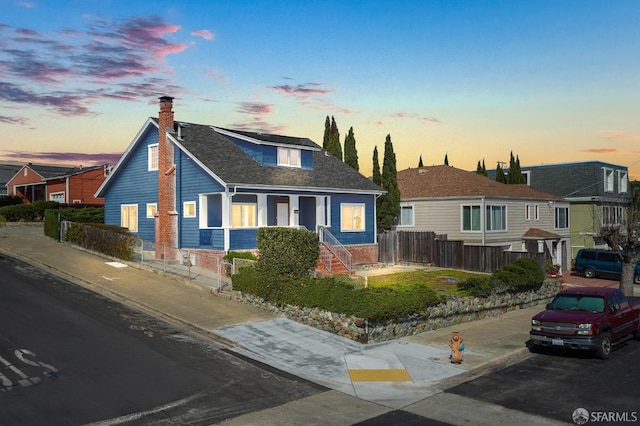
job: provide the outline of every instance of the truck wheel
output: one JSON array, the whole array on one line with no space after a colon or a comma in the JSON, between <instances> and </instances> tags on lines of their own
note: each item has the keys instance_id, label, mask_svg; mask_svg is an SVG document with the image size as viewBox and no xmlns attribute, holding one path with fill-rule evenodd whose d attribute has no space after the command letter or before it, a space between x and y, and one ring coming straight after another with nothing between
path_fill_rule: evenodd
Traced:
<instances>
[{"instance_id":1,"label":"truck wheel","mask_svg":"<svg viewBox=\"0 0 640 426\"><path fill-rule=\"evenodd\" d=\"M595 270L591 268L585 268L584 272L584 276L587 278L595 278Z\"/></svg>"},{"instance_id":2,"label":"truck wheel","mask_svg":"<svg viewBox=\"0 0 640 426\"><path fill-rule=\"evenodd\" d=\"M611 351L612 346L611 341L611 333L608 331L602 333L602 337L600 346L596 353L596 356L601 359L608 359Z\"/></svg>"}]
</instances>

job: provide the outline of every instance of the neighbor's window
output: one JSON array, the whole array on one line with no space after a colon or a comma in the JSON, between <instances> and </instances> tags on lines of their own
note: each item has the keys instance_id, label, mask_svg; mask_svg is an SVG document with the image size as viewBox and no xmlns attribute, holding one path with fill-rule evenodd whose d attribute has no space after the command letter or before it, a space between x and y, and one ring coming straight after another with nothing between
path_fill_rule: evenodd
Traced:
<instances>
[{"instance_id":1,"label":"neighbor's window","mask_svg":"<svg viewBox=\"0 0 640 426\"><path fill-rule=\"evenodd\" d=\"M614 172L613 170L608 168L604 168L604 191L609 192L613 192L614 188Z\"/></svg>"},{"instance_id":2,"label":"neighbor's window","mask_svg":"<svg viewBox=\"0 0 640 426\"><path fill-rule=\"evenodd\" d=\"M502 231L507 229L506 206L504 205L486 205L486 231Z\"/></svg>"},{"instance_id":3,"label":"neighbor's window","mask_svg":"<svg viewBox=\"0 0 640 426\"><path fill-rule=\"evenodd\" d=\"M528 221L533 220L538 221L539 219L539 205L537 204L526 204L525 207L525 220Z\"/></svg>"},{"instance_id":4,"label":"neighbor's window","mask_svg":"<svg viewBox=\"0 0 640 426\"><path fill-rule=\"evenodd\" d=\"M188 218L192 218L196 217L196 202L194 201L183 202L183 217Z\"/></svg>"},{"instance_id":5,"label":"neighbor's window","mask_svg":"<svg viewBox=\"0 0 640 426\"><path fill-rule=\"evenodd\" d=\"M540 209L538 204L535 204L534 207L534 220L537 221L540 219Z\"/></svg>"},{"instance_id":6,"label":"neighbor's window","mask_svg":"<svg viewBox=\"0 0 640 426\"><path fill-rule=\"evenodd\" d=\"M121 205L121 227L127 228L132 232L138 232L138 204L129 204L127 205Z\"/></svg>"},{"instance_id":7,"label":"neighbor's window","mask_svg":"<svg viewBox=\"0 0 640 426\"><path fill-rule=\"evenodd\" d=\"M532 205L530 204L526 204L525 207L525 219L526 221L530 221L531 220L532 210Z\"/></svg>"},{"instance_id":8,"label":"neighbor's window","mask_svg":"<svg viewBox=\"0 0 640 426\"><path fill-rule=\"evenodd\" d=\"M278 155L278 165L282 166L301 167L300 150L298 149L283 148L279 147L277 155Z\"/></svg>"},{"instance_id":9,"label":"neighbor's window","mask_svg":"<svg viewBox=\"0 0 640 426\"><path fill-rule=\"evenodd\" d=\"M621 193L626 193L628 190L628 177L627 172L622 170L618 170L617 172L618 182L618 192Z\"/></svg>"},{"instance_id":10,"label":"neighbor's window","mask_svg":"<svg viewBox=\"0 0 640 426\"><path fill-rule=\"evenodd\" d=\"M462 205L462 231L481 231L481 212L480 205Z\"/></svg>"},{"instance_id":11,"label":"neighbor's window","mask_svg":"<svg viewBox=\"0 0 640 426\"><path fill-rule=\"evenodd\" d=\"M146 205L146 217L149 218L154 218L157 212L157 203L149 203L147 204Z\"/></svg>"},{"instance_id":12,"label":"neighbor's window","mask_svg":"<svg viewBox=\"0 0 640 426\"><path fill-rule=\"evenodd\" d=\"M341 204L341 231L365 231L365 208L364 204Z\"/></svg>"},{"instance_id":13,"label":"neighbor's window","mask_svg":"<svg viewBox=\"0 0 640 426\"><path fill-rule=\"evenodd\" d=\"M565 229L569 228L569 207L555 207L555 229Z\"/></svg>"},{"instance_id":14,"label":"neighbor's window","mask_svg":"<svg viewBox=\"0 0 640 426\"><path fill-rule=\"evenodd\" d=\"M397 226L414 226L414 205L401 205L400 209L400 213L396 221Z\"/></svg>"},{"instance_id":15,"label":"neighbor's window","mask_svg":"<svg viewBox=\"0 0 640 426\"><path fill-rule=\"evenodd\" d=\"M605 226L620 225L623 221L624 209L620 206L602 206L602 225Z\"/></svg>"},{"instance_id":16,"label":"neighbor's window","mask_svg":"<svg viewBox=\"0 0 640 426\"><path fill-rule=\"evenodd\" d=\"M148 146L148 170L151 171L158 170L158 144L153 144Z\"/></svg>"}]
</instances>

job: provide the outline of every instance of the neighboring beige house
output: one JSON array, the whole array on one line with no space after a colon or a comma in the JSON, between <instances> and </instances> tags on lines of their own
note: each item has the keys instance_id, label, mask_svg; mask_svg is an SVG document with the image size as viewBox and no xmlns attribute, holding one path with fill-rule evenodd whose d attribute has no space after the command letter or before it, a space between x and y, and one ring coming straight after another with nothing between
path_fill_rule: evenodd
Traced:
<instances>
[{"instance_id":1,"label":"neighboring beige house","mask_svg":"<svg viewBox=\"0 0 640 426\"><path fill-rule=\"evenodd\" d=\"M537 191L524 184L503 184L472 172L443 165L402 170L398 172L398 184L401 196L401 211L395 227L399 231L432 231L438 234L447 234L449 240L462 240L468 245L504 246L507 251L547 252L556 264L561 266L561 270L570 270L571 252L569 214L570 204L560 197Z\"/></svg>"}]
</instances>

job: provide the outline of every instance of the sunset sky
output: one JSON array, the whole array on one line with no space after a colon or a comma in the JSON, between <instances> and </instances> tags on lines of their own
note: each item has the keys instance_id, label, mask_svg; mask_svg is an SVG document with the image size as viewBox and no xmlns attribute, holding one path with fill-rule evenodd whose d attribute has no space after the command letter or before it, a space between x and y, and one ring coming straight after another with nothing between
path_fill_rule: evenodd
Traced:
<instances>
[{"instance_id":1,"label":"sunset sky","mask_svg":"<svg viewBox=\"0 0 640 426\"><path fill-rule=\"evenodd\" d=\"M631 179L640 179L640 2L636 0L376 1L255 1L227 0L136 1L78 0L58 1L0 0L0 132L0 162L12 161L79 165L114 164L149 116L157 116L159 96L174 96L175 120L241 129L307 137L322 145L325 117L334 115L343 141L350 127L354 129L361 173L371 174L373 149L377 144L382 163L385 136L390 133L399 169L417 166L421 154L425 165L442 164L446 153L451 166L473 171L480 159L491 169L514 153L524 166L594 160L629 166Z\"/></svg>"}]
</instances>

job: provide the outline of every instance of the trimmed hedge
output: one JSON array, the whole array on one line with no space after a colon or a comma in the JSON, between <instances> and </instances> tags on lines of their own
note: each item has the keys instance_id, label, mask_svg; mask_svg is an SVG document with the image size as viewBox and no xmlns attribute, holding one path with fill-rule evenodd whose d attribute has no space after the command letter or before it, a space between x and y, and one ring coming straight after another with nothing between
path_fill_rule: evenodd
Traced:
<instances>
[{"instance_id":1,"label":"trimmed hedge","mask_svg":"<svg viewBox=\"0 0 640 426\"><path fill-rule=\"evenodd\" d=\"M3 207L13 205L18 205L23 203L25 201L19 196L7 195L4 195L0 196L0 207Z\"/></svg>"},{"instance_id":2,"label":"trimmed hedge","mask_svg":"<svg viewBox=\"0 0 640 426\"><path fill-rule=\"evenodd\" d=\"M257 268L267 275L282 275L292 277L298 277L308 275L316 268L319 252L319 243L317 234L306 230L276 227L262 227L257 230L257 246L259 254Z\"/></svg>"},{"instance_id":3,"label":"trimmed hedge","mask_svg":"<svg viewBox=\"0 0 640 426\"><path fill-rule=\"evenodd\" d=\"M131 260L138 239L130 233L128 229L116 226L97 223L84 224L80 223L73 223L67 231L65 236L65 240L76 244L88 249L125 260Z\"/></svg>"},{"instance_id":4,"label":"trimmed hedge","mask_svg":"<svg viewBox=\"0 0 640 426\"><path fill-rule=\"evenodd\" d=\"M457 283L457 289L466 292L472 296L486 296L492 293L502 293L510 291L519 292L540 288L545 278L544 272L534 259L528 258L519 258L512 263L497 270L489 277L484 278L480 277L474 277Z\"/></svg>"},{"instance_id":5,"label":"trimmed hedge","mask_svg":"<svg viewBox=\"0 0 640 426\"><path fill-rule=\"evenodd\" d=\"M31 204L19 204L0 207L0 215L4 216L7 222L42 222L47 209L56 209L60 207L60 204L54 201L38 201Z\"/></svg>"},{"instance_id":6,"label":"trimmed hedge","mask_svg":"<svg viewBox=\"0 0 640 426\"><path fill-rule=\"evenodd\" d=\"M400 318L423 311L427 307L444 301L444 297L440 296L426 284L420 284L384 287L372 287L364 288L356 285L355 281L348 277L333 276L318 278L307 276L292 280L287 277L270 275L266 276L257 268L245 267L232 277L233 289L249 294L253 294L269 302L280 306L293 305L319 308L325 310L375 321Z\"/></svg>"},{"instance_id":7,"label":"trimmed hedge","mask_svg":"<svg viewBox=\"0 0 640 426\"><path fill-rule=\"evenodd\" d=\"M60 221L65 220L77 223L104 223L104 206L94 207L74 208L66 208L64 207L53 210L46 210L44 218L44 231L45 235L58 240L60 237Z\"/></svg>"}]
</instances>

